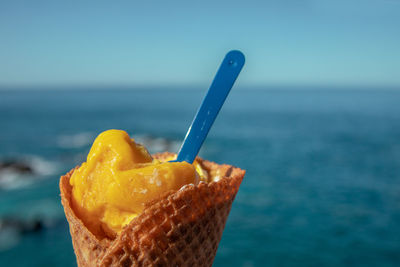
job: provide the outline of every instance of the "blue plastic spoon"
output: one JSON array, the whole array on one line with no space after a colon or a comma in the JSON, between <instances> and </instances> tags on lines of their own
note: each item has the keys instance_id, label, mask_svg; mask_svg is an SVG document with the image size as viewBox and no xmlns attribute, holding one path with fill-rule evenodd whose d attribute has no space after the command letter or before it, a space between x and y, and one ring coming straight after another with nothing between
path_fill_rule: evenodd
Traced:
<instances>
[{"instance_id":1,"label":"blue plastic spoon","mask_svg":"<svg viewBox=\"0 0 400 267\"><path fill-rule=\"evenodd\" d=\"M241 70L245 62L245 57L240 51L234 50L227 53L199 109L186 135L177 157L176 161L178 162L185 161L189 163L193 163L210 129L222 106Z\"/></svg>"}]
</instances>

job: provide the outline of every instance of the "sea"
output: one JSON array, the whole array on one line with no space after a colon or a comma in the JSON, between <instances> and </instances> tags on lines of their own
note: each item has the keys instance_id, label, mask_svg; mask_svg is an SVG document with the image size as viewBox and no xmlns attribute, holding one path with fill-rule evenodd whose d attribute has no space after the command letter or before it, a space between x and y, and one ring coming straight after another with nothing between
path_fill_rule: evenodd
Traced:
<instances>
[{"instance_id":1,"label":"sea","mask_svg":"<svg viewBox=\"0 0 400 267\"><path fill-rule=\"evenodd\" d=\"M200 152L201 157L220 163L227 163L243 168L247 172L231 210L213 266L400 266L400 91L381 88L372 89L320 88L234 88L224 105ZM188 128L204 95L205 90L158 88L111 88L105 88L0 90L0 266L76 266L68 225L61 206L58 185L59 177L84 160L95 137L106 129L123 129L139 142L145 144L151 152L168 151L177 152Z\"/></svg>"}]
</instances>

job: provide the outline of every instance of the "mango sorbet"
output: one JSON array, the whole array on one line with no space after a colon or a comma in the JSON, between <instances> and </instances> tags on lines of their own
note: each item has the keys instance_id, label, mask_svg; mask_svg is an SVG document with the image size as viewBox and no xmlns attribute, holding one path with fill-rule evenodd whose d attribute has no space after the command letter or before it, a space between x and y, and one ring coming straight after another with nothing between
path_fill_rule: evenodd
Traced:
<instances>
[{"instance_id":1,"label":"mango sorbet","mask_svg":"<svg viewBox=\"0 0 400 267\"><path fill-rule=\"evenodd\" d=\"M104 233L112 238L118 233L135 217L141 213L146 203L160 196L164 193L171 190L176 191L188 184L198 184L200 180L207 182L207 174L198 163L190 164L186 162L161 162L152 158L145 147L134 142L124 130L109 130L100 134L95 140L87 157L87 161L81 165L79 169L75 170L70 180L72 188L72 204L77 215L93 233Z\"/></svg>"}]
</instances>

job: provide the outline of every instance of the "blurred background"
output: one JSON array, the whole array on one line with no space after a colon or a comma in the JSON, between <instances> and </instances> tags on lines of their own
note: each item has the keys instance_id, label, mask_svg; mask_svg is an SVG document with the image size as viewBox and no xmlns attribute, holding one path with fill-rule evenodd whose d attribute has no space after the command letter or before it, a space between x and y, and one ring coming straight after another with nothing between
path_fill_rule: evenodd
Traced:
<instances>
[{"instance_id":1,"label":"blurred background","mask_svg":"<svg viewBox=\"0 0 400 267\"><path fill-rule=\"evenodd\" d=\"M0 266L76 266L69 230L60 202L58 182L60 176L84 160L96 135L109 128L124 129L152 151L177 151L189 125L226 52L235 48L244 52L247 62L199 155L216 162L234 164L248 171L232 208L214 264L223 266L400 266L400 0L335 0L202 1L198 3L186 1L0 1Z\"/></svg>"}]
</instances>

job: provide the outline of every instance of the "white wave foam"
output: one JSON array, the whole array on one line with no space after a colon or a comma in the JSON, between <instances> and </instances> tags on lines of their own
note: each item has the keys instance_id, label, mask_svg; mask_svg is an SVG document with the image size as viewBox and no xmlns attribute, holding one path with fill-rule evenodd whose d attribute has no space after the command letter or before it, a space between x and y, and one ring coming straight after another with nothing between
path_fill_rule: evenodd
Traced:
<instances>
[{"instance_id":1,"label":"white wave foam","mask_svg":"<svg viewBox=\"0 0 400 267\"><path fill-rule=\"evenodd\" d=\"M37 156L30 156L27 160L30 164L32 167L35 174L38 175L44 176L53 174L57 171L58 167L58 164L55 162L46 160Z\"/></svg>"},{"instance_id":2,"label":"white wave foam","mask_svg":"<svg viewBox=\"0 0 400 267\"><path fill-rule=\"evenodd\" d=\"M33 182L31 179L27 179L22 176L27 176L16 172L12 170L8 170L6 169L4 170L0 170L0 188L5 189L13 189L23 187L28 185L32 183Z\"/></svg>"},{"instance_id":3,"label":"white wave foam","mask_svg":"<svg viewBox=\"0 0 400 267\"><path fill-rule=\"evenodd\" d=\"M78 148L90 145L94 140L95 135L93 133L89 132L84 132L80 133L71 135L62 135L57 138L57 145L62 148Z\"/></svg>"},{"instance_id":4,"label":"white wave foam","mask_svg":"<svg viewBox=\"0 0 400 267\"><path fill-rule=\"evenodd\" d=\"M177 152L180 146L180 142L163 138L160 138L156 137L156 138L146 135L135 135L133 137L137 143L139 143L143 145L148 149L150 153L154 153L167 151L172 152Z\"/></svg>"},{"instance_id":5,"label":"white wave foam","mask_svg":"<svg viewBox=\"0 0 400 267\"><path fill-rule=\"evenodd\" d=\"M153 137L149 135L134 135L133 137L135 141L145 146L151 153L164 152L164 151L177 152L180 146L180 142L163 138ZM95 138L95 134L91 132L84 132L71 135L62 135L57 138L57 145L62 148L79 148L91 145Z\"/></svg>"},{"instance_id":6,"label":"white wave foam","mask_svg":"<svg viewBox=\"0 0 400 267\"><path fill-rule=\"evenodd\" d=\"M29 155L29 156L26 155L22 157L13 161L15 164L19 164L31 170L29 171L22 171L16 167L10 166L5 166L0 169L0 189L13 189L23 187L31 184L38 180L42 179L48 176L53 174L57 171L59 167L57 163L50 161L48 161L40 157L36 156Z\"/></svg>"}]
</instances>

